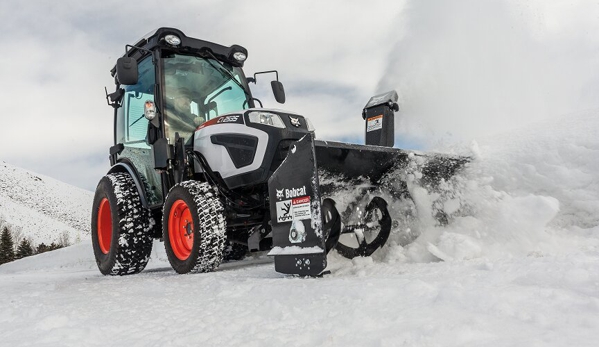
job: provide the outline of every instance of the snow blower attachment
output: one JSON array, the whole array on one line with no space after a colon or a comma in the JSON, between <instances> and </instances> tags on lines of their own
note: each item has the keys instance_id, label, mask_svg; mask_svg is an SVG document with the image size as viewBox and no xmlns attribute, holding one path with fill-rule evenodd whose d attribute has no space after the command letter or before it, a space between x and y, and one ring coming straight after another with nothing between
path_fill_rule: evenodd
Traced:
<instances>
[{"instance_id":1,"label":"snow blower attachment","mask_svg":"<svg viewBox=\"0 0 599 347\"><path fill-rule=\"evenodd\" d=\"M249 52L239 45L225 46L190 37L175 28L158 28L130 46L111 71L117 89L105 97L114 111L114 145L109 149L111 168L97 186L92 209L92 244L98 268L104 275L126 275L141 272L148 262L154 239L163 240L170 265L177 273L208 272L217 269L221 262L243 259L248 252L269 250L274 257L276 270L284 274L320 275L326 267L326 254L334 249L345 257L368 256L384 245L398 220L415 213L414 209L397 203L410 200L406 182L407 169L417 160L420 164L420 182L431 187L451 177L467 160L460 158L410 152L394 148L394 113L398 110L397 93L391 92L371 98L364 109L366 146L315 140L313 127L306 116L263 107L261 102L253 96L248 83L255 83L266 74L276 77L271 83L276 102L285 103L284 89L275 70L258 72L248 79L242 69Z\"/></svg>"},{"instance_id":2,"label":"snow blower attachment","mask_svg":"<svg viewBox=\"0 0 599 347\"><path fill-rule=\"evenodd\" d=\"M411 200L406 184L399 175L416 156L423 158L424 165L421 169L423 182L433 187L443 180L448 180L468 159L419 153L392 148L394 135L393 126L394 112L398 110L397 93L393 91L372 98L364 108L363 117L366 122L366 143L378 145L361 145L315 140L312 132L292 145L286 158L269 180L269 196L271 203L273 242L274 249L268 254L275 256L275 270L285 274L318 275L326 268L326 254L334 248L344 257L368 256L384 245L390 234L395 210L390 212L388 200ZM341 215L337 209L336 195L344 198L346 207ZM341 235L350 235L350 243L340 240Z\"/></svg>"}]
</instances>

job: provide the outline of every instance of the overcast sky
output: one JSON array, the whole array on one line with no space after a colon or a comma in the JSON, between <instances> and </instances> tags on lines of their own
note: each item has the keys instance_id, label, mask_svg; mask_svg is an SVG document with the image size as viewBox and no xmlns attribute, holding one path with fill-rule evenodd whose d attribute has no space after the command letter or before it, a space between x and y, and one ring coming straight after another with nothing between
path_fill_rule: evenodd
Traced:
<instances>
[{"instance_id":1,"label":"overcast sky","mask_svg":"<svg viewBox=\"0 0 599 347\"><path fill-rule=\"evenodd\" d=\"M104 86L115 89L109 72L127 43L131 44L151 30L161 26L177 27L188 35L227 45L239 44L249 49L246 74L276 68L287 92L287 104L278 106L268 94L258 95L268 107L288 109L309 116L316 128L318 138L356 142L363 141L362 108L372 95L394 89L399 92L401 107L396 123L396 146L423 149L438 148L440 144L465 142L541 119L599 107L599 4L595 1L504 0L306 1L104 1L94 4L82 1L25 1L3 0L0 4L0 81L0 101L3 108L0 132L0 160L91 190L108 169L108 149L112 144L113 110L105 104Z\"/></svg>"}]
</instances>

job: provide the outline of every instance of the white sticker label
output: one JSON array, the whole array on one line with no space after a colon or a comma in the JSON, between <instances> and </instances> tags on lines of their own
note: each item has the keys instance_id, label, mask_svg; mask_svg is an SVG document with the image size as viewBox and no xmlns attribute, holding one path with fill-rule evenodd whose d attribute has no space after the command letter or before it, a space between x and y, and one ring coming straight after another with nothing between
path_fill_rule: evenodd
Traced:
<instances>
[{"instance_id":1,"label":"white sticker label","mask_svg":"<svg viewBox=\"0 0 599 347\"><path fill-rule=\"evenodd\" d=\"M278 223L289 222L293 219L291 208L292 208L292 200L288 200L284 201L276 202L277 217L277 221Z\"/></svg>"},{"instance_id":2,"label":"white sticker label","mask_svg":"<svg viewBox=\"0 0 599 347\"><path fill-rule=\"evenodd\" d=\"M280 223L289 222L293 220L300 220L311 219L310 200L310 196L303 196L295 199L276 202L277 222Z\"/></svg>"},{"instance_id":3,"label":"white sticker label","mask_svg":"<svg viewBox=\"0 0 599 347\"><path fill-rule=\"evenodd\" d=\"M311 218L310 203L310 198L311 197L307 196L296 198L292 200L292 206L293 220L303 220Z\"/></svg>"},{"instance_id":4,"label":"white sticker label","mask_svg":"<svg viewBox=\"0 0 599 347\"><path fill-rule=\"evenodd\" d=\"M367 132L376 131L374 130L382 129L382 127L383 115L379 115L367 119Z\"/></svg>"}]
</instances>

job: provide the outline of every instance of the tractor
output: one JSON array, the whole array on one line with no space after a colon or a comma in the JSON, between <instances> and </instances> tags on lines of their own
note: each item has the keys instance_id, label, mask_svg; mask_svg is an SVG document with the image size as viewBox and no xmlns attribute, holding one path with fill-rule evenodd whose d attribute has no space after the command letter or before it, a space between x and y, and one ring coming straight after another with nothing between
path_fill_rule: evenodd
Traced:
<instances>
[{"instance_id":1,"label":"tractor","mask_svg":"<svg viewBox=\"0 0 599 347\"><path fill-rule=\"evenodd\" d=\"M310 119L297 113L265 108L248 87L262 75L274 75L271 85L275 101L285 103L285 92L276 70L259 72L247 77L242 69L249 52L240 45L224 46L191 37L174 28L159 28L128 46L111 71L116 87L114 92L105 94L107 102L114 110L114 144L109 151L111 167L99 183L94 196L91 221L93 251L100 272L105 275L127 275L141 272L148 263L155 238L163 241L168 259L173 269L179 274L214 271L224 261L243 259L249 252L266 251L274 258L275 270L283 274L318 276L326 270L328 253L334 249L345 257L368 256L384 245L396 220L414 212L413 202L407 210L389 209L391 201L412 201L405 182L391 174L406 167L415 156L426 159L422 169L423 180L432 187L453 176L467 162L466 158L394 149L394 113L399 110L397 93L389 92L370 98L361 115L365 123L366 145L317 140Z\"/></svg>"}]
</instances>

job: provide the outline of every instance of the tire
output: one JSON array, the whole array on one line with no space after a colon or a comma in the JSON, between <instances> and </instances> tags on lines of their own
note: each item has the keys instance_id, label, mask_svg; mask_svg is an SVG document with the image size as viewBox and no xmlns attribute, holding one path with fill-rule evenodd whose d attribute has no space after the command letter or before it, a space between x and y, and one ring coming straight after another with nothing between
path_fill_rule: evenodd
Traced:
<instances>
[{"instance_id":1,"label":"tire","mask_svg":"<svg viewBox=\"0 0 599 347\"><path fill-rule=\"evenodd\" d=\"M217 191L208 184L195 181L187 181L176 185L171 189L166 198L163 213L163 236L167 256L171 265L176 272L181 274L213 271L220 265L223 259L223 253L226 240L226 228L223 205L217 195Z\"/></svg>"},{"instance_id":2,"label":"tire","mask_svg":"<svg viewBox=\"0 0 599 347\"><path fill-rule=\"evenodd\" d=\"M144 269L149 260L153 241L151 232L155 222L148 209L143 208L140 197L133 180L129 174L120 172L106 175L100 180L95 193L92 210L92 243L96 262L101 273L105 275L125 275L139 273Z\"/></svg>"}]
</instances>

